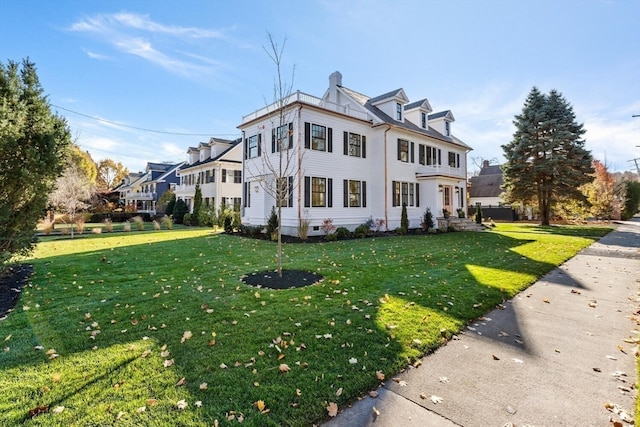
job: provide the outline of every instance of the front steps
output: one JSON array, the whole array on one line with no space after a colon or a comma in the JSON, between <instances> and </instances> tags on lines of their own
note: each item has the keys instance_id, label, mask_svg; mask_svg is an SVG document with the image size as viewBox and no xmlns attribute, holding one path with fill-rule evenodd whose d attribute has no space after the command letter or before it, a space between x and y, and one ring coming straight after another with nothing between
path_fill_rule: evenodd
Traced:
<instances>
[{"instance_id":1,"label":"front steps","mask_svg":"<svg viewBox=\"0 0 640 427\"><path fill-rule=\"evenodd\" d=\"M446 231L450 229L450 228L456 231L484 231L485 227L467 218L450 217L448 218L441 217L437 218L438 226L439 231Z\"/></svg>"}]
</instances>

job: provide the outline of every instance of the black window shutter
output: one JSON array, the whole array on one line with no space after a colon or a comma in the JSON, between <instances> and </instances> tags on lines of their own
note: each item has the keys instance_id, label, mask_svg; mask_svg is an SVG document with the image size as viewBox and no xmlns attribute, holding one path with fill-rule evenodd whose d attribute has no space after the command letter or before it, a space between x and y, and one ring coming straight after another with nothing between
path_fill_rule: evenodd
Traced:
<instances>
[{"instance_id":1,"label":"black window shutter","mask_svg":"<svg viewBox=\"0 0 640 427\"><path fill-rule=\"evenodd\" d=\"M416 207L418 207L420 206L419 199L419 183L416 183L415 186L415 191Z\"/></svg>"},{"instance_id":2,"label":"black window shutter","mask_svg":"<svg viewBox=\"0 0 640 427\"><path fill-rule=\"evenodd\" d=\"M258 156L261 156L261 143L262 141L261 134L258 134Z\"/></svg>"},{"instance_id":3,"label":"black window shutter","mask_svg":"<svg viewBox=\"0 0 640 427\"><path fill-rule=\"evenodd\" d=\"M333 149L332 144L332 128L328 128L327 131L328 152L332 152Z\"/></svg>"},{"instance_id":4,"label":"black window shutter","mask_svg":"<svg viewBox=\"0 0 640 427\"><path fill-rule=\"evenodd\" d=\"M361 187L362 195L362 207L366 207L366 181L362 181L362 189Z\"/></svg>"},{"instance_id":5,"label":"black window shutter","mask_svg":"<svg viewBox=\"0 0 640 427\"><path fill-rule=\"evenodd\" d=\"M441 149L438 149L438 165L442 165L441 153Z\"/></svg>"},{"instance_id":6,"label":"black window shutter","mask_svg":"<svg viewBox=\"0 0 640 427\"><path fill-rule=\"evenodd\" d=\"M330 178L328 178L327 181L327 205L328 207L332 207L333 205L332 201L333 195L332 186L333 188L333 180Z\"/></svg>"},{"instance_id":7,"label":"black window shutter","mask_svg":"<svg viewBox=\"0 0 640 427\"><path fill-rule=\"evenodd\" d=\"M397 159L400 160L401 160L401 141L402 140L398 139L397 144Z\"/></svg>"},{"instance_id":8,"label":"black window shutter","mask_svg":"<svg viewBox=\"0 0 640 427\"><path fill-rule=\"evenodd\" d=\"M397 206L396 203L396 192L395 194L396 188L396 182L394 181L392 181L392 205L393 207Z\"/></svg>"},{"instance_id":9,"label":"black window shutter","mask_svg":"<svg viewBox=\"0 0 640 427\"><path fill-rule=\"evenodd\" d=\"M244 159L247 159L248 157L248 151L249 149L248 144L248 140L246 139L244 139Z\"/></svg>"},{"instance_id":10,"label":"black window shutter","mask_svg":"<svg viewBox=\"0 0 640 427\"><path fill-rule=\"evenodd\" d=\"M460 154L456 154L456 167L460 167Z\"/></svg>"},{"instance_id":11,"label":"black window shutter","mask_svg":"<svg viewBox=\"0 0 640 427\"><path fill-rule=\"evenodd\" d=\"M226 169L222 169L222 177L221 182L226 182L226 171L227 173Z\"/></svg>"},{"instance_id":12,"label":"black window shutter","mask_svg":"<svg viewBox=\"0 0 640 427\"><path fill-rule=\"evenodd\" d=\"M288 178L288 207L293 207L293 178L294 177L290 176Z\"/></svg>"},{"instance_id":13,"label":"black window shutter","mask_svg":"<svg viewBox=\"0 0 640 427\"><path fill-rule=\"evenodd\" d=\"M411 163L413 163L415 162L414 155L414 151L415 145L414 147L414 142L411 142L410 147L411 152L410 155L410 159Z\"/></svg>"},{"instance_id":14,"label":"black window shutter","mask_svg":"<svg viewBox=\"0 0 640 427\"><path fill-rule=\"evenodd\" d=\"M348 132L345 131L343 134L344 140L344 148L343 146L344 155L348 155L348 137Z\"/></svg>"},{"instance_id":15,"label":"black window shutter","mask_svg":"<svg viewBox=\"0 0 640 427\"><path fill-rule=\"evenodd\" d=\"M344 207L349 207L349 181L347 180L343 180L343 203Z\"/></svg>"},{"instance_id":16,"label":"black window shutter","mask_svg":"<svg viewBox=\"0 0 640 427\"><path fill-rule=\"evenodd\" d=\"M366 136L364 135L362 135L362 157L365 158L366 158Z\"/></svg>"},{"instance_id":17,"label":"black window shutter","mask_svg":"<svg viewBox=\"0 0 640 427\"><path fill-rule=\"evenodd\" d=\"M306 149L310 149L311 147L311 142L310 144L311 138L311 125L309 122L305 122L305 147Z\"/></svg>"},{"instance_id":18,"label":"black window shutter","mask_svg":"<svg viewBox=\"0 0 640 427\"><path fill-rule=\"evenodd\" d=\"M423 165L425 164L425 146L421 144L419 144L419 163Z\"/></svg>"},{"instance_id":19,"label":"black window shutter","mask_svg":"<svg viewBox=\"0 0 640 427\"><path fill-rule=\"evenodd\" d=\"M311 195L311 178L305 175L304 180L304 190L305 188L304 195L304 206L306 207L310 207Z\"/></svg>"},{"instance_id":20,"label":"black window shutter","mask_svg":"<svg viewBox=\"0 0 640 427\"><path fill-rule=\"evenodd\" d=\"M288 124L288 130L289 136L288 143L289 141L288 148L291 149L293 148L293 124L292 122Z\"/></svg>"},{"instance_id":21,"label":"black window shutter","mask_svg":"<svg viewBox=\"0 0 640 427\"><path fill-rule=\"evenodd\" d=\"M275 129L276 128L272 129L272 137L271 152L274 153L276 152L276 133Z\"/></svg>"}]
</instances>

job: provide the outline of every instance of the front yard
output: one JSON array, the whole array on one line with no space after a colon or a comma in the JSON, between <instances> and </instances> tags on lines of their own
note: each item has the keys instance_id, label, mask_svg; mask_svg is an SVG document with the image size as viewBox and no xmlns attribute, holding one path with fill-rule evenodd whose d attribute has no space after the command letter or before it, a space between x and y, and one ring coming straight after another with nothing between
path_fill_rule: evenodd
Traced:
<instances>
[{"instance_id":1,"label":"front yard","mask_svg":"<svg viewBox=\"0 0 640 427\"><path fill-rule=\"evenodd\" d=\"M4 350L0 354L0 425L87 426L92 425L247 425L251 426L308 425L328 417L327 407L332 402L341 408L379 385L381 381L442 344L465 325L512 296L610 230L602 227L540 226L501 224L489 232L377 238L312 244L285 244L283 267L311 271L324 276L324 282L308 287L286 290L254 289L241 282L241 276L275 268L275 243L213 233L208 229L184 229L88 236L75 240L51 240L40 243L33 258L34 274L14 312L0 323L0 336Z\"/></svg>"}]
</instances>

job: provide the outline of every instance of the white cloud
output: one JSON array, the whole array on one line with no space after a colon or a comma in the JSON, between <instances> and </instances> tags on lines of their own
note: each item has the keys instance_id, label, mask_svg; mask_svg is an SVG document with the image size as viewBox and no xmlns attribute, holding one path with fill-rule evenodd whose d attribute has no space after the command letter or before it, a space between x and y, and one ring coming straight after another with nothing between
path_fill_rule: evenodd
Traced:
<instances>
[{"instance_id":1,"label":"white cloud","mask_svg":"<svg viewBox=\"0 0 640 427\"><path fill-rule=\"evenodd\" d=\"M87 17L70 25L69 30L73 32L93 35L118 51L137 56L163 68L175 74L193 78L211 73L223 64L200 55L189 53L184 50L176 50L168 47L175 43L182 43L189 40L208 39L227 39L223 31L191 27L168 26L152 21L149 16L131 13L119 13L117 14L106 14ZM94 59L107 60L108 56L87 51L88 56ZM159 35L169 36L164 38L154 37ZM152 44L151 37L156 45Z\"/></svg>"}]
</instances>

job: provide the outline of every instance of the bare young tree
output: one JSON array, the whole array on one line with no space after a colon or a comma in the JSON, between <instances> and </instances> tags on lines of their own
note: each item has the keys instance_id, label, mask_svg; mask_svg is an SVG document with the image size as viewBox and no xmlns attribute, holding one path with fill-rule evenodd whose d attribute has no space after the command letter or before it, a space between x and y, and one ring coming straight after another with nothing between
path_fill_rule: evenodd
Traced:
<instances>
[{"instance_id":1,"label":"bare young tree","mask_svg":"<svg viewBox=\"0 0 640 427\"><path fill-rule=\"evenodd\" d=\"M69 217L71 221L71 238L74 238L74 225L76 221L76 214L90 205L86 202L92 197L92 185L84 174L75 163L70 163L64 171L62 176L57 179L54 190L49 196L49 204L55 208L66 213Z\"/></svg>"},{"instance_id":2,"label":"bare young tree","mask_svg":"<svg viewBox=\"0 0 640 427\"><path fill-rule=\"evenodd\" d=\"M282 278L282 207L287 205L298 183L302 153L298 144L294 144L293 110L287 106L291 103L293 82L295 74L295 66L293 66L290 81L286 81L283 75L283 54L286 43L286 37L280 46L271 33L267 33L268 45L263 47L267 55L274 65L276 73L273 86L273 101L268 113L272 127L271 144L270 150L265 147L265 152L258 170L248 169L249 175L257 179L264 191L275 200L278 218L277 239L277 268L278 276Z\"/></svg>"}]
</instances>

